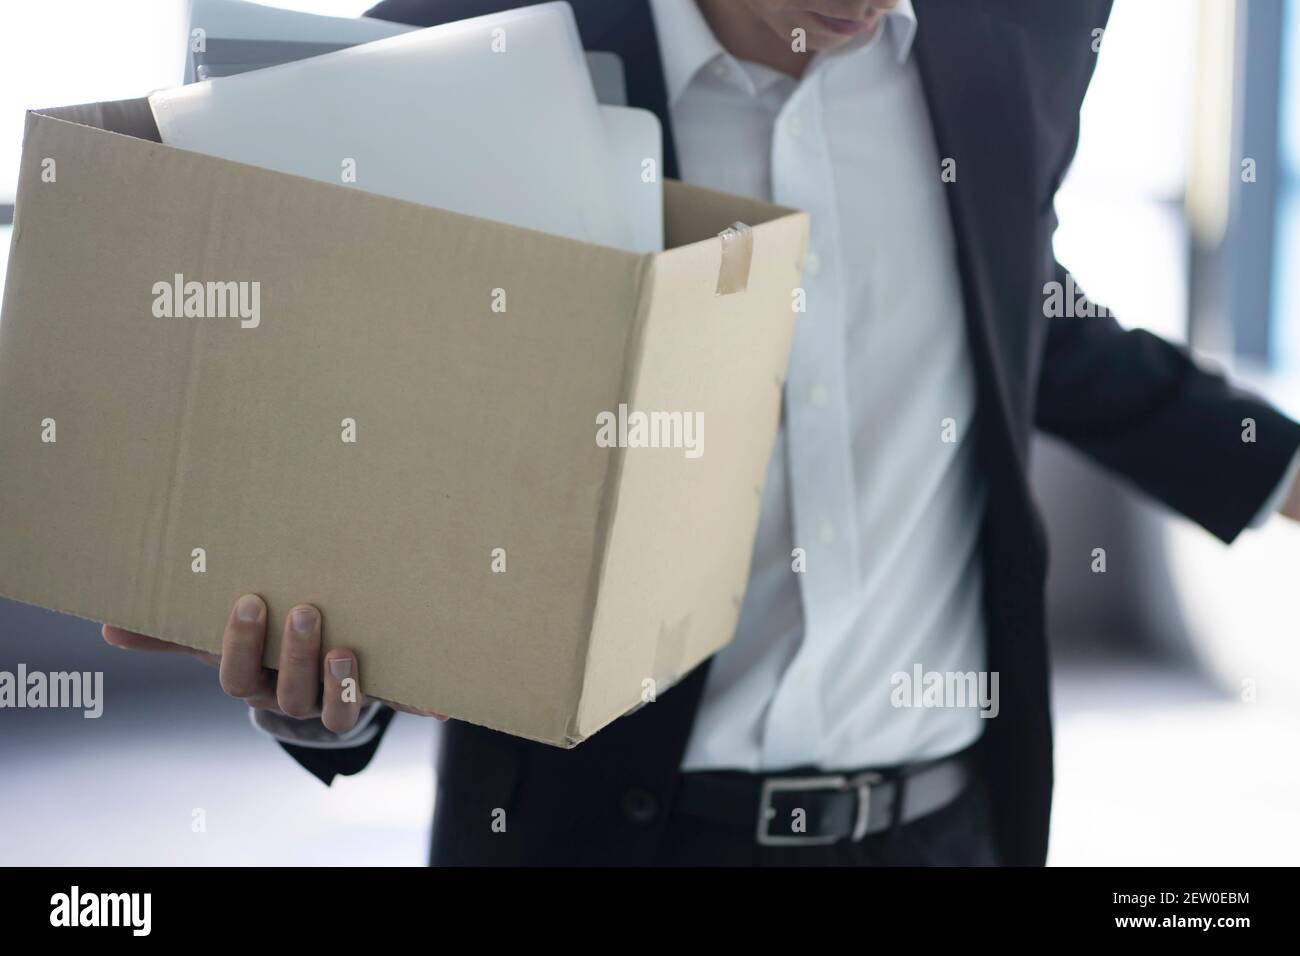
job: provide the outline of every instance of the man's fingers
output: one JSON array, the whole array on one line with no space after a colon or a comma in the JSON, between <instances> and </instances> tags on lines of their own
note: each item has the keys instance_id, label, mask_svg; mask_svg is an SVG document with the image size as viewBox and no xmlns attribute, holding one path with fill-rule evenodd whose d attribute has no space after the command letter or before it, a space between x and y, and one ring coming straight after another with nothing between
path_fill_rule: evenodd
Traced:
<instances>
[{"instance_id":1,"label":"man's fingers","mask_svg":"<svg viewBox=\"0 0 1300 956\"><path fill-rule=\"evenodd\" d=\"M245 699L266 692L272 679L265 671L262 664L266 625L266 606L259 596L249 594L238 599L229 615L223 638L219 673L221 687L230 696Z\"/></svg>"},{"instance_id":2,"label":"man's fingers","mask_svg":"<svg viewBox=\"0 0 1300 956\"><path fill-rule=\"evenodd\" d=\"M120 649L161 653L184 653L201 660L215 667L219 659L215 655L112 626L104 623L101 630L103 638L109 645Z\"/></svg>"},{"instance_id":3,"label":"man's fingers","mask_svg":"<svg viewBox=\"0 0 1300 956\"><path fill-rule=\"evenodd\" d=\"M254 710L269 711L273 713L282 715L275 692L274 679L272 675L268 674L266 691L244 699L244 703Z\"/></svg>"},{"instance_id":4,"label":"man's fingers","mask_svg":"<svg viewBox=\"0 0 1300 956\"><path fill-rule=\"evenodd\" d=\"M326 654L323 670L323 693L321 707L321 720L325 728L335 733L344 733L355 726L361 708L358 663L354 654L347 649L333 649Z\"/></svg>"},{"instance_id":5,"label":"man's fingers","mask_svg":"<svg viewBox=\"0 0 1300 956\"><path fill-rule=\"evenodd\" d=\"M359 662L352 651L340 648L332 649L321 666L321 616L315 606L299 605L290 612L284 623L278 674L263 667L268 610L260 596L249 594L237 600L227 620L220 657L108 625L102 626L104 641L117 648L169 653L185 652L219 668L221 688L229 695L243 700L254 709L272 711L296 718L308 718L319 714L325 727L336 734L352 730L367 699L360 692ZM392 708L406 713L446 720L444 715L386 701Z\"/></svg>"},{"instance_id":6,"label":"man's fingers","mask_svg":"<svg viewBox=\"0 0 1300 956\"><path fill-rule=\"evenodd\" d=\"M321 688L320 663L321 629L319 611L310 605L299 605L291 610L286 618L282 637L277 692L277 697L282 711L290 717L303 718L315 715Z\"/></svg>"},{"instance_id":7,"label":"man's fingers","mask_svg":"<svg viewBox=\"0 0 1300 956\"><path fill-rule=\"evenodd\" d=\"M160 640L151 637L104 624L101 631L104 640L112 646L123 649L156 652L180 652L190 650L182 646Z\"/></svg>"}]
</instances>

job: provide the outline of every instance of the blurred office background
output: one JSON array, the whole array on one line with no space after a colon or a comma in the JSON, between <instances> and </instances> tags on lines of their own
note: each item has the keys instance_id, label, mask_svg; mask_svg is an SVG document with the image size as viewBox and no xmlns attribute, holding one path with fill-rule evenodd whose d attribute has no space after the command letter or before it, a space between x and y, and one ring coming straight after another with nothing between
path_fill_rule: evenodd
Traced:
<instances>
[{"instance_id":1,"label":"blurred office background","mask_svg":"<svg viewBox=\"0 0 1300 956\"><path fill-rule=\"evenodd\" d=\"M1056 656L1057 792L1051 854L1053 864L1295 864L1300 856L1300 528L1278 519L1226 549L1206 533L1133 494L1048 440L1036 451L1035 480L1049 519L1053 558L1049 595ZM1088 100L1078 158L1059 198L1058 254L1083 286L1125 322L1177 339L1300 416L1300 286L1290 279L1300 260L1300 7L1290 0L1117 0ZM428 721L400 716L368 772L325 789L249 726L243 706L222 697L213 672L186 657L130 655L106 648L92 624L0 599L0 670L103 670L107 705L98 721L67 711L0 711L0 863L421 864L427 851L436 728ZM44 0L0 6L0 252L6 251L25 108L128 97L180 82L187 17L185 0ZM354 16L370 4L353 0L279 0L279 7ZM1106 573L1091 571L1096 547L1106 549Z\"/></svg>"}]
</instances>

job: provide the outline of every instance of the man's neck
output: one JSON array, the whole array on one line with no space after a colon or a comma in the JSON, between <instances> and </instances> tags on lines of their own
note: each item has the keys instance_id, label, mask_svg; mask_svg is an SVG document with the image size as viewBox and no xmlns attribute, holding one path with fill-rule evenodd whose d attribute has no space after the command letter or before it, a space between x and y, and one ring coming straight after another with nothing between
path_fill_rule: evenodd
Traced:
<instances>
[{"instance_id":1,"label":"man's neck","mask_svg":"<svg viewBox=\"0 0 1300 956\"><path fill-rule=\"evenodd\" d=\"M723 47L736 58L764 65L798 79L810 64L812 54L808 52L795 52L791 38L780 36L754 14L742 0L696 0L706 21Z\"/></svg>"}]
</instances>

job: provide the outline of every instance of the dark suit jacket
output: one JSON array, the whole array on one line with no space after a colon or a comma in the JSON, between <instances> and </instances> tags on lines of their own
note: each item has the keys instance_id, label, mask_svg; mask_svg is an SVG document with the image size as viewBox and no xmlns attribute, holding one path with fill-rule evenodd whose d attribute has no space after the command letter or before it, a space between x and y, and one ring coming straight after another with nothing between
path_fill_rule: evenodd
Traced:
<instances>
[{"instance_id":1,"label":"dark suit jacket","mask_svg":"<svg viewBox=\"0 0 1300 956\"><path fill-rule=\"evenodd\" d=\"M987 728L980 752L994 801L997 844L1004 864L1043 864L1046 854L1052 774L1048 662L1044 615L1045 537L1027 482L1027 449L1035 426L1057 436L1229 542L1262 506L1300 443L1300 426L1194 365L1185 352L1143 331L1123 331L1111 318L1046 318L1043 285L1066 278L1053 253L1054 195L1076 150L1081 102L1094 67L1093 30L1105 26L1111 0L913 0L919 21L915 50L940 154L957 160L957 181L947 186L978 391L977 445L989 492L983 535L989 668L1000 672L1001 713ZM639 864L653 860L708 669L707 662L653 704L617 721L572 751L550 748L454 721L447 726L441 753L433 862ZM572 0L586 48L620 53L626 66L630 104L655 111L665 129L665 172L677 173L656 34L647 0ZM427 26L525 4L519 0L384 0L369 15ZM374 745L345 753L287 748L323 780L363 768ZM493 833L489 824L495 807L507 810L508 833ZM1257 442L1241 441L1244 418L1257 422Z\"/></svg>"}]
</instances>

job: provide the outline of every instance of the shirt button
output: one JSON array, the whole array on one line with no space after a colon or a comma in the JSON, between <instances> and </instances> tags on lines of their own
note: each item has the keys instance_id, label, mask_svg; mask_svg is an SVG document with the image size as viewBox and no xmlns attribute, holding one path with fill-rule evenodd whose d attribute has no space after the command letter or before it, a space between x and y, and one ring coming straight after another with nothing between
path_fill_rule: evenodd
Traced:
<instances>
[{"instance_id":1,"label":"shirt button","mask_svg":"<svg viewBox=\"0 0 1300 956\"><path fill-rule=\"evenodd\" d=\"M829 401L829 393L827 389L824 385L818 384L810 388L809 399L812 404L817 407L825 407Z\"/></svg>"},{"instance_id":2,"label":"shirt button","mask_svg":"<svg viewBox=\"0 0 1300 956\"><path fill-rule=\"evenodd\" d=\"M638 825L646 825L655 820L658 814L659 805L657 800L652 793L644 789L634 787L625 792L622 802L622 810L626 819Z\"/></svg>"},{"instance_id":3,"label":"shirt button","mask_svg":"<svg viewBox=\"0 0 1300 956\"><path fill-rule=\"evenodd\" d=\"M823 521L820 526L819 531L820 538L823 543L829 545L835 540L835 530L832 524L828 521Z\"/></svg>"},{"instance_id":4,"label":"shirt button","mask_svg":"<svg viewBox=\"0 0 1300 956\"><path fill-rule=\"evenodd\" d=\"M816 276L820 274L821 270L821 264L820 259L816 253L811 252L806 256L805 267L805 272L811 276Z\"/></svg>"},{"instance_id":5,"label":"shirt button","mask_svg":"<svg viewBox=\"0 0 1300 956\"><path fill-rule=\"evenodd\" d=\"M798 138L802 132L802 121L801 116L797 113L792 113L783 120L783 127L788 136L794 138Z\"/></svg>"},{"instance_id":6,"label":"shirt button","mask_svg":"<svg viewBox=\"0 0 1300 956\"><path fill-rule=\"evenodd\" d=\"M713 74L718 77L724 77L728 74L729 70L728 64L723 60L717 60L712 64L710 68Z\"/></svg>"}]
</instances>

